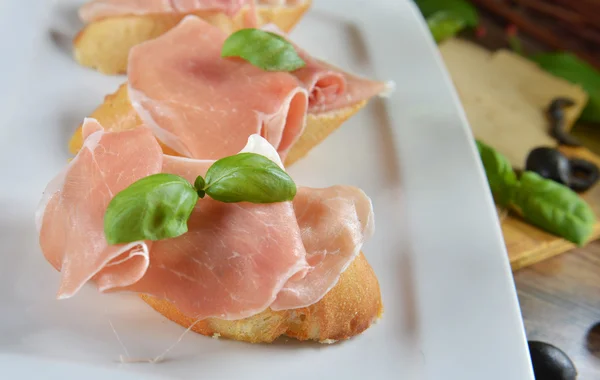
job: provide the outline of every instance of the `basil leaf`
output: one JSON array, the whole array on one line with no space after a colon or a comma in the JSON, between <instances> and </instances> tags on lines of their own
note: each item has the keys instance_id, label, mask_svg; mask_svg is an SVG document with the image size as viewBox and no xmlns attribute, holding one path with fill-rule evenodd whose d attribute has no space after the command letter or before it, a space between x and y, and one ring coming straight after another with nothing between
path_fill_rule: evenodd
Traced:
<instances>
[{"instance_id":1,"label":"basil leaf","mask_svg":"<svg viewBox=\"0 0 600 380\"><path fill-rule=\"evenodd\" d=\"M288 174L272 161L261 155L253 153L242 153L232 156L226 157L215 162L207 171L205 192L212 198L219 201L229 203L236 202L269 203L288 201L292 200L296 193L296 185Z\"/></svg>"},{"instance_id":2,"label":"basil leaf","mask_svg":"<svg viewBox=\"0 0 600 380\"><path fill-rule=\"evenodd\" d=\"M527 221L549 232L563 237L568 240L581 246L588 240L592 232L596 219L594 213L586 202L573 191L567 187L551 180L546 179L533 172L527 171L521 176L519 189L514 199L515 210Z\"/></svg>"},{"instance_id":3,"label":"basil leaf","mask_svg":"<svg viewBox=\"0 0 600 380\"><path fill-rule=\"evenodd\" d=\"M228 37L222 48L221 57L239 57L266 71L293 71L305 66L307 64L300 58L293 45L284 38L274 33L252 28L237 31Z\"/></svg>"},{"instance_id":4,"label":"basil leaf","mask_svg":"<svg viewBox=\"0 0 600 380\"><path fill-rule=\"evenodd\" d=\"M518 184L518 180L516 174L507 158L502 155L489 146L480 141L476 141L477 146L493 196L497 203L503 206L507 206L513 199L515 190Z\"/></svg>"},{"instance_id":5,"label":"basil leaf","mask_svg":"<svg viewBox=\"0 0 600 380\"><path fill-rule=\"evenodd\" d=\"M589 99L587 104L580 116L580 120L592 122L600 122L600 73L594 68L571 53L546 53L531 57L540 67L554 75L565 79L573 83L581 85L588 94Z\"/></svg>"},{"instance_id":6,"label":"basil leaf","mask_svg":"<svg viewBox=\"0 0 600 380\"><path fill-rule=\"evenodd\" d=\"M446 11L440 11L427 18L427 23L431 33L433 36L437 44L448 38L452 37L466 27L465 21Z\"/></svg>"},{"instance_id":7,"label":"basil leaf","mask_svg":"<svg viewBox=\"0 0 600 380\"><path fill-rule=\"evenodd\" d=\"M198 195L192 185L183 178L175 175L161 173L146 177L134 183L116 195L110 202L104 217L104 230L108 244L117 244L145 240L157 240L176 237L187 232L187 222L198 200Z\"/></svg>"},{"instance_id":8,"label":"basil leaf","mask_svg":"<svg viewBox=\"0 0 600 380\"><path fill-rule=\"evenodd\" d=\"M451 15L454 19L462 21L466 26L473 27L477 26L479 22L478 15L476 8L467 1L465 0L415 0L416 4L425 18L428 18L439 12L444 12L448 15Z\"/></svg>"}]
</instances>

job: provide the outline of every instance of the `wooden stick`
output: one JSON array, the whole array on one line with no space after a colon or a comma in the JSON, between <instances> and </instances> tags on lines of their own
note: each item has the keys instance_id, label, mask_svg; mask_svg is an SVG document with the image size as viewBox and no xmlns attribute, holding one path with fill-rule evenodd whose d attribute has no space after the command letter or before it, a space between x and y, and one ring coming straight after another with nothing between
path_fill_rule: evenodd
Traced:
<instances>
[{"instance_id":1,"label":"wooden stick","mask_svg":"<svg viewBox=\"0 0 600 380\"><path fill-rule=\"evenodd\" d=\"M549 0L549 1L562 4L566 8L575 10L578 14L589 16L591 22L596 22L600 14L600 4L598 1L578 0Z\"/></svg>"},{"instance_id":2,"label":"wooden stick","mask_svg":"<svg viewBox=\"0 0 600 380\"><path fill-rule=\"evenodd\" d=\"M543 14L554 17L560 20L574 24L578 24L579 25L585 23L585 21L580 14L552 4L548 4L548 2L539 1L533 0L514 0L514 2L522 5L527 8L529 8Z\"/></svg>"},{"instance_id":3,"label":"wooden stick","mask_svg":"<svg viewBox=\"0 0 600 380\"><path fill-rule=\"evenodd\" d=\"M473 2L506 19L511 23L515 25L524 32L536 38L551 48L559 50L570 50L582 59L586 61L600 69L600 58L590 54L585 50L581 48L575 48L569 45L567 40L558 36L554 33L529 20L520 13L507 7L503 4L493 0L473 0Z\"/></svg>"}]
</instances>

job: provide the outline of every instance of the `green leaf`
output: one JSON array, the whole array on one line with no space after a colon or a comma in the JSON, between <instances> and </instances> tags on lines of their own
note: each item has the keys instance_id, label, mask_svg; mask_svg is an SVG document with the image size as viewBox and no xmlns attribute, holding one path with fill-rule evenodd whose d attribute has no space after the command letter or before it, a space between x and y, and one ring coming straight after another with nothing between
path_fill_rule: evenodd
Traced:
<instances>
[{"instance_id":1,"label":"green leaf","mask_svg":"<svg viewBox=\"0 0 600 380\"><path fill-rule=\"evenodd\" d=\"M489 146L480 141L476 141L477 146L493 196L497 203L503 206L508 206L514 197L514 193L518 184L518 179L508 159Z\"/></svg>"},{"instance_id":2,"label":"green leaf","mask_svg":"<svg viewBox=\"0 0 600 380\"><path fill-rule=\"evenodd\" d=\"M573 83L581 85L588 94L589 100L580 117L581 121L600 122L600 73L590 65L570 53L544 53L532 57L532 60L539 64L542 68L554 75L565 79Z\"/></svg>"},{"instance_id":3,"label":"green leaf","mask_svg":"<svg viewBox=\"0 0 600 380\"><path fill-rule=\"evenodd\" d=\"M288 174L275 163L262 155L251 153L241 153L236 155L223 158L215 162L206 173L206 193L215 200L228 203L233 202L271 203L289 201L293 199L296 193L296 185Z\"/></svg>"},{"instance_id":4,"label":"green leaf","mask_svg":"<svg viewBox=\"0 0 600 380\"><path fill-rule=\"evenodd\" d=\"M466 26L473 27L477 26L479 22L478 15L476 8L467 1L465 0L416 0L415 2L426 19L433 16L439 12L444 12L447 16L445 17L451 17L458 21L462 21Z\"/></svg>"},{"instance_id":5,"label":"green leaf","mask_svg":"<svg viewBox=\"0 0 600 380\"><path fill-rule=\"evenodd\" d=\"M266 71L293 71L305 66L306 63L301 59L291 43L284 38L274 33L252 28L237 31L228 37L222 48L221 57L239 57Z\"/></svg>"},{"instance_id":6,"label":"green leaf","mask_svg":"<svg viewBox=\"0 0 600 380\"><path fill-rule=\"evenodd\" d=\"M456 17L452 12L440 11L427 18L427 24L436 42L439 43L448 38L452 37L466 27L465 21Z\"/></svg>"},{"instance_id":7,"label":"green leaf","mask_svg":"<svg viewBox=\"0 0 600 380\"><path fill-rule=\"evenodd\" d=\"M116 195L110 202L104 217L104 230L108 244L117 244L145 240L158 240L180 236L187 231L187 222L198 200L198 195L192 185L183 178L175 175L161 173L146 177L134 183Z\"/></svg>"},{"instance_id":8,"label":"green leaf","mask_svg":"<svg viewBox=\"0 0 600 380\"><path fill-rule=\"evenodd\" d=\"M514 200L516 209L522 216L527 221L549 232L563 237L568 240L581 246L588 240L592 232L596 219L594 213L586 202L568 187L544 178L533 172L524 172L520 179L520 185Z\"/></svg>"}]
</instances>

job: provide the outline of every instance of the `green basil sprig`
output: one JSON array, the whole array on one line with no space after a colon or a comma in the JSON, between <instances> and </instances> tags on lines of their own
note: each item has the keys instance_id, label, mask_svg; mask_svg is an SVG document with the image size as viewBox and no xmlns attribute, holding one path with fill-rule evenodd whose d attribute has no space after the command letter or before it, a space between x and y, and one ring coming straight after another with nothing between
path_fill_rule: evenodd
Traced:
<instances>
[{"instance_id":1,"label":"green basil sprig","mask_svg":"<svg viewBox=\"0 0 600 380\"><path fill-rule=\"evenodd\" d=\"M534 172L525 171L521 176L519 190L514 201L516 211L525 217L525 219L551 233L562 236L571 241L580 245L584 244L592 232L596 219L594 213L585 201L576 193L567 187L551 180L546 179Z\"/></svg>"},{"instance_id":2,"label":"green basil sprig","mask_svg":"<svg viewBox=\"0 0 600 380\"><path fill-rule=\"evenodd\" d=\"M140 179L116 195L109 204L104 217L104 230L108 244L120 244L145 240L155 241L180 236L188 231L187 222L197 204L199 198L204 198L206 194L218 201L230 203L234 202L271 203L291 201L296 194L296 185L289 175L275 163L262 155L251 153L241 153L217 161L207 170L206 180L199 175L193 185L182 177L170 174L160 173Z\"/></svg>"},{"instance_id":3,"label":"green basil sprig","mask_svg":"<svg viewBox=\"0 0 600 380\"><path fill-rule=\"evenodd\" d=\"M254 28L242 29L230 35L225 42L222 48L221 57L239 57L260 68L266 71L293 71L305 66L305 62L298 54L292 44L278 34Z\"/></svg>"},{"instance_id":4,"label":"green basil sprig","mask_svg":"<svg viewBox=\"0 0 600 380\"><path fill-rule=\"evenodd\" d=\"M580 246L586 243L592 233L596 220L594 213L586 202L576 193L566 186L544 178L533 172L525 171L519 179L507 159L492 148L477 140L477 145L480 155L492 193L496 202L521 216L526 221L549 232L562 237Z\"/></svg>"},{"instance_id":5,"label":"green basil sprig","mask_svg":"<svg viewBox=\"0 0 600 380\"><path fill-rule=\"evenodd\" d=\"M452 37L462 30L468 27L475 28L479 22L478 14L476 8L466 0L416 0L415 2L427 22L429 29L437 43L441 42L446 39Z\"/></svg>"},{"instance_id":6,"label":"green basil sprig","mask_svg":"<svg viewBox=\"0 0 600 380\"><path fill-rule=\"evenodd\" d=\"M465 21L450 12L442 11L435 13L426 19L427 24L432 35L437 44L454 36L466 27Z\"/></svg>"}]
</instances>

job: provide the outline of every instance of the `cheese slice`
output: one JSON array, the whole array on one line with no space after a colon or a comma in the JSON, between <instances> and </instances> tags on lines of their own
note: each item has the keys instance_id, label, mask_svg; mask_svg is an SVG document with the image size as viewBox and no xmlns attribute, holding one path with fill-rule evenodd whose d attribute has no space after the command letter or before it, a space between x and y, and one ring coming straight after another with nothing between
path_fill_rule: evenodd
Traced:
<instances>
[{"instance_id":1,"label":"cheese slice","mask_svg":"<svg viewBox=\"0 0 600 380\"><path fill-rule=\"evenodd\" d=\"M575 105L566 112L567 127L572 126L587 102L587 95L580 86L572 84L565 80L555 77L539 68L536 64L526 58L507 50L491 52L471 42L458 39L449 39L440 46L440 50L460 97L472 130L475 137L489 144L507 157L515 168L523 168L528 154L533 148L540 146L557 146L556 141L549 134L550 124L546 116L546 108L555 97L567 97L575 100Z\"/></svg>"}]
</instances>

